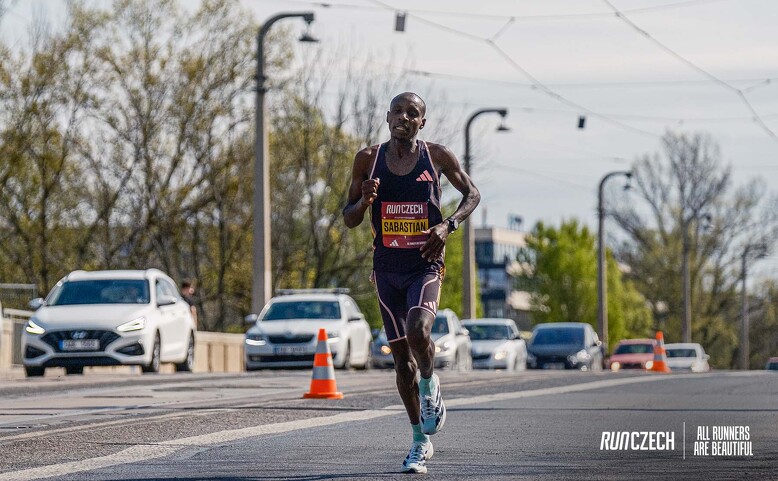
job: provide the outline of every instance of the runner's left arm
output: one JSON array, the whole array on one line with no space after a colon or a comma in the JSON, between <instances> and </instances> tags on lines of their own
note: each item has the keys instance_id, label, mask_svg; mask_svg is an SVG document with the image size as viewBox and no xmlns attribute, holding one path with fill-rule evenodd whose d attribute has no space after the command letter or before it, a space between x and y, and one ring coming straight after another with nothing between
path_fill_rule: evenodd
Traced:
<instances>
[{"instance_id":1,"label":"runner's left arm","mask_svg":"<svg viewBox=\"0 0 778 481\"><path fill-rule=\"evenodd\" d=\"M446 176L450 183L455 188L464 196L454 213L448 217L460 223L472 213L480 202L480 193L455 156L447 147L437 144L429 144L430 151L433 162L442 174ZM439 258L442 253L448 234L448 223L444 221L440 224L433 226L427 231L429 237L425 245L421 247L422 256L429 261Z\"/></svg>"}]
</instances>

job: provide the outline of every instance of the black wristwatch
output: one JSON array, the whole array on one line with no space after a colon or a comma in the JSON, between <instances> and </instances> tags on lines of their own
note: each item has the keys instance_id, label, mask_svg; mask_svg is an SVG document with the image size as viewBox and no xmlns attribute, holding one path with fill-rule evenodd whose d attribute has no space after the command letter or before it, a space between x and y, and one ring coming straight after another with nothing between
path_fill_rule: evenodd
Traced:
<instances>
[{"instance_id":1,"label":"black wristwatch","mask_svg":"<svg viewBox=\"0 0 778 481\"><path fill-rule=\"evenodd\" d=\"M451 218L447 218L445 221L447 222L448 228L448 232L451 233L457 230L459 225L459 222L455 219Z\"/></svg>"}]
</instances>

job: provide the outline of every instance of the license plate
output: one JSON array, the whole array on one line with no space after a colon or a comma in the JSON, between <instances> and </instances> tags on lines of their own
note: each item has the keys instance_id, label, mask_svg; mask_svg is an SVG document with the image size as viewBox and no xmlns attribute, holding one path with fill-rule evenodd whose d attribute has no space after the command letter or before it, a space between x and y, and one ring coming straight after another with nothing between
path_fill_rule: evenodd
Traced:
<instances>
[{"instance_id":1,"label":"license plate","mask_svg":"<svg viewBox=\"0 0 778 481\"><path fill-rule=\"evenodd\" d=\"M307 350L307 346L275 346L273 350L274 354L279 355L301 355L306 354Z\"/></svg>"},{"instance_id":2,"label":"license plate","mask_svg":"<svg viewBox=\"0 0 778 481\"><path fill-rule=\"evenodd\" d=\"M99 339L86 339L84 340L62 340L60 346L62 351L90 351L99 350Z\"/></svg>"},{"instance_id":3,"label":"license plate","mask_svg":"<svg viewBox=\"0 0 778 481\"><path fill-rule=\"evenodd\" d=\"M561 362L557 362L555 363L548 363L544 364L543 368L546 369L563 369L565 368L565 364Z\"/></svg>"}]
</instances>

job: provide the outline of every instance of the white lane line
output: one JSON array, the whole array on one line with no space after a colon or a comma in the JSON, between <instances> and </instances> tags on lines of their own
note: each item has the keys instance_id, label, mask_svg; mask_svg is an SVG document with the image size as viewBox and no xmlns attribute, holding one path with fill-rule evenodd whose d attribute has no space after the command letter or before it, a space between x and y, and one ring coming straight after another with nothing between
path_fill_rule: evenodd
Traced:
<instances>
[{"instance_id":1,"label":"white lane line","mask_svg":"<svg viewBox=\"0 0 778 481\"><path fill-rule=\"evenodd\" d=\"M110 455L95 458L9 472L0 473L0 481L24 481L71 474L164 457L190 446L209 446L222 444L247 438L327 426L350 422L368 420L398 414L405 411L401 405L394 405L378 410L368 410L344 413L328 416L222 431L161 442L154 445L137 445ZM446 404L450 407L556 394L584 391L652 381L692 378L697 379L708 376L696 374L687 375L654 375L604 380L535 390L493 394L446 400Z\"/></svg>"}]
</instances>

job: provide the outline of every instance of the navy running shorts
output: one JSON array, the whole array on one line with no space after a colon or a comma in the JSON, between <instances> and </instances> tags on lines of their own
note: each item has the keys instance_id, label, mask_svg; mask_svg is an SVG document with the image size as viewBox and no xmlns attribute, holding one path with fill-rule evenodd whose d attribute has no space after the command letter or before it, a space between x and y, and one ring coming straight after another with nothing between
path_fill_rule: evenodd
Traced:
<instances>
[{"instance_id":1,"label":"navy running shorts","mask_svg":"<svg viewBox=\"0 0 778 481\"><path fill-rule=\"evenodd\" d=\"M387 338L389 342L397 341L406 337L405 323L408 313L413 309L423 309L436 315L439 303L443 272L441 268L435 265L431 265L426 269L409 273L401 273L374 271L373 276Z\"/></svg>"}]
</instances>

